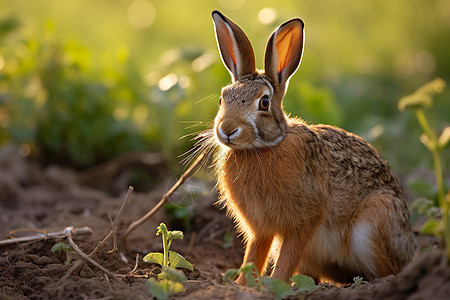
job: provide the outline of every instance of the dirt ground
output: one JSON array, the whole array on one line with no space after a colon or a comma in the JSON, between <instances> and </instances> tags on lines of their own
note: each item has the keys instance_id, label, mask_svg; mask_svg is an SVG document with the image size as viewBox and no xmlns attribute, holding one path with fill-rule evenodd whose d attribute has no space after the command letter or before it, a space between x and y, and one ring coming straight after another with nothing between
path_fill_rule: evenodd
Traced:
<instances>
[{"instance_id":1,"label":"dirt ground","mask_svg":"<svg viewBox=\"0 0 450 300\"><path fill-rule=\"evenodd\" d=\"M69 265L64 264L66 254L50 252L51 247L58 241L66 241L66 239L51 239L0 246L0 299L152 299L145 284L147 275L155 274L155 265L141 261L147 252L160 252L162 248L160 237L155 235L159 222L165 222L170 229L180 229L186 232L185 240L173 242L173 248L194 264L194 272L186 272L189 281L184 283L185 291L170 297L177 299L274 299L271 295L261 293L253 289L223 284L222 277L225 270L239 267L243 254L243 248L239 239L226 240L234 234L233 225L219 208L213 205L216 199L213 184L193 179L170 200L175 203L189 203L188 213L190 222L174 219L164 210L159 211L154 217L129 236L127 247L119 243L119 250L109 254L113 244L109 240L93 258L105 268L116 274L127 275L135 266L136 253L140 255L136 276L125 276L117 280L108 276L93 265L84 264L66 279L62 278L79 258L76 254ZM62 230L68 226L80 227L89 226L93 231L92 235L75 236L74 241L85 253L89 253L110 230L111 226L110 218L114 219L126 195L130 174L126 169L112 168L114 174L90 177L86 180L86 173L79 173L54 166L42 167L21 157L16 147L9 145L0 149L0 240L10 238L12 230L15 237L33 234L43 231L49 232ZM438 250L417 253L415 260L405 268L399 276L391 276L367 283L363 282L357 288L340 288L324 284L313 293L296 296L312 299L450 299L450 268L440 267L442 248L434 237L418 236L420 247L438 245ZM150 192L133 192L130 203L121 219L119 234L133 221L138 219L154 206L173 183L174 179L167 179L164 163L158 162L146 166L145 170L155 178Z\"/></svg>"}]
</instances>

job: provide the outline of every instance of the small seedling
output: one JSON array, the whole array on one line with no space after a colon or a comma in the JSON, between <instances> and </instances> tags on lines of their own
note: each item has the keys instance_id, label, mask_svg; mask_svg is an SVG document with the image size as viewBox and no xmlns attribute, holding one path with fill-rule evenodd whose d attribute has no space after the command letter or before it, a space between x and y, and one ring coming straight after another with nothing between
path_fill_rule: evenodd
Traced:
<instances>
[{"instance_id":1,"label":"small seedling","mask_svg":"<svg viewBox=\"0 0 450 300\"><path fill-rule=\"evenodd\" d=\"M54 252L58 252L60 251L65 252L66 256L65 264L68 265L70 262L72 258L71 252L73 252L74 251L71 246L63 242L59 242L52 246L51 250L54 254Z\"/></svg>"},{"instance_id":2,"label":"small seedling","mask_svg":"<svg viewBox=\"0 0 450 300\"><path fill-rule=\"evenodd\" d=\"M259 291L267 293L272 293L276 299L282 299L283 297L296 295L298 293L304 293L313 291L318 287L312 278L306 275L298 274L291 278L291 283L295 284L296 290L293 289L292 286L282 280L260 275L256 267L253 263L247 263L239 269L231 269L226 272L224 278L224 282L231 283L242 273L243 273L247 282L247 287L256 287Z\"/></svg>"},{"instance_id":3,"label":"small seedling","mask_svg":"<svg viewBox=\"0 0 450 300\"><path fill-rule=\"evenodd\" d=\"M178 253L174 251L169 251L170 245L174 239L183 239L184 237L183 232L179 231L169 231L164 223L162 223L158 226L156 235L162 234L163 249L163 253L149 253L142 259L146 262L152 263L156 263L164 267L181 268L185 268L193 272L193 266L182 256Z\"/></svg>"},{"instance_id":4,"label":"small seedling","mask_svg":"<svg viewBox=\"0 0 450 300\"><path fill-rule=\"evenodd\" d=\"M183 288L182 282L187 281L186 277L182 271L173 268L167 267L163 267L161 272L158 276L160 280L159 281L154 278L147 279L147 285L152 296L158 299L167 299L171 294L180 292L184 291L184 286Z\"/></svg>"},{"instance_id":5,"label":"small seedling","mask_svg":"<svg viewBox=\"0 0 450 300\"><path fill-rule=\"evenodd\" d=\"M353 282L354 281L351 285L350 288L354 289L358 287L362 284L367 283L367 281L365 281L364 282L363 277L357 276L353 278Z\"/></svg>"},{"instance_id":6,"label":"small seedling","mask_svg":"<svg viewBox=\"0 0 450 300\"><path fill-rule=\"evenodd\" d=\"M147 285L152 296L158 299L167 299L172 293L176 293L184 291L184 288L182 282L186 281L186 277L182 271L175 269L176 268L185 268L193 272L193 266L181 255L174 251L169 251L171 243L174 239L183 239L184 235L181 231L169 231L164 223L162 223L158 226L156 235L162 234L163 249L163 253L148 253L143 259L145 262L156 263L162 266L162 272L158 275L159 281L152 277L147 281Z\"/></svg>"}]
</instances>

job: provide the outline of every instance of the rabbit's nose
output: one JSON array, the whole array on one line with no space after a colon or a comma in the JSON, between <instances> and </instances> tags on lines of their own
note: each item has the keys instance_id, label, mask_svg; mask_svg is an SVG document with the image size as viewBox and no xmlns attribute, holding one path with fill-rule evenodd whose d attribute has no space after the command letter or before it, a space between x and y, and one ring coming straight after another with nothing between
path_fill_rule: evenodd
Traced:
<instances>
[{"instance_id":1,"label":"rabbit's nose","mask_svg":"<svg viewBox=\"0 0 450 300\"><path fill-rule=\"evenodd\" d=\"M238 135L241 129L239 128L234 129L233 131L228 133L229 132L225 132L220 126L219 128L219 134L224 138L228 138L228 139Z\"/></svg>"},{"instance_id":2,"label":"rabbit's nose","mask_svg":"<svg viewBox=\"0 0 450 300\"><path fill-rule=\"evenodd\" d=\"M221 123L218 128L218 132L221 137L222 138L226 140L231 141L229 140L238 136L242 130L241 128L237 126L237 122L235 120L231 119L224 119Z\"/></svg>"}]
</instances>

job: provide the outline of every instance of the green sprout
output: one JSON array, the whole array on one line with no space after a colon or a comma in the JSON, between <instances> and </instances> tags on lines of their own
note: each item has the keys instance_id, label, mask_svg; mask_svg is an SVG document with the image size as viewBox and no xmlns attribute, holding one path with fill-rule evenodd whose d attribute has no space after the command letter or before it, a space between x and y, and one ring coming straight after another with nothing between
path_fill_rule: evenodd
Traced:
<instances>
[{"instance_id":1,"label":"green sprout","mask_svg":"<svg viewBox=\"0 0 450 300\"><path fill-rule=\"evenodd\" d=\"M224 276L224 281L227 283L231 283L242 273L244 274L248 287L256 287L259 291L267 293L272 293L276 299L282 299L283 297L292 296L301 293L307 293L316 290L318 286L315 284L314 279L306 275L298 274L291 278L291 283L295 284L296 290L293 289L291 285L282 280L260 275L254 263L247 263L239 269L233 269L227 270Z\"/></svg>"},{"instance_id":2,"label":"green sprout","mask_svg":"<svg viewBox=\"0 0 450 300\"><path fill-rule=\"evenodd\" d=\"M350 286L350 288L354 289L359 287L361 284L366 283L368 282L366 281L365 280L364 282L363 277L357 276L353 278L353 282L354 281Z\"/></svg>"},{"instance_id":3,"label":"green sprout","mask_svg":"<svg viewBox=\"0 0 450 300\"><path fill-rule=\"evenodd\" d=\"M411 108L416 115L419 124L423 131L420 137L420 141L422 142L432 155L433 159L433 165L437 188L437 196L440 212L439 210L440 217L428 215L428 219L422 228L422 232L433 233L438 236L443 235L446 246L446 252L443 260L443 264L450 264L450 193L445 194L445 190L443 177L442 160L441 156L444 149L449 145L450 137L450 127L446 127L439 136L431 127L426 117L425 109L433 105L433 97L437 94L443 91L446 84L444 80L438 78L421 87L410 95L403 97L398 103L398 110L403 111L407 108ZM422 207L425 206L417 204L413 206Z\"/></svg>"},{"instance_id":4,"label":"green sprout","mask_svg":"<svg viewBox=\"0 0 450 300\"><path fill-rule=\"evenodd\" d=\"M68 265L70 262L72 258L71 252L73 252L74 251L71 246L63 242L59 242L52 246L51 250L53 253L58 252L60 251L65 252L66 256L65 264Z\"/></svg>"},{"instance_id":5,"label":"green sprout","mask_svg":"<svg viewBox=\"0 0 450 300\"><path fill-rule=\"evenodd\" d=\"M164 267L181 268L185 268L193 272L193 266L181 255L174 251L169 251L171 244L174 239L183 239L184 237L183 232L179 231L169 231L164 223L162 223L158 226L156 235L162 234L163 249L163 253L150 253L145 256L143 260L150 263L156 263Z\"/></svg>"},{"instance_id":6,"label":"green sprout","mask_svg":"<svg viewBox=\"0 0 450 300\"><path fill-rule=\"evenodd\" d=\"M174 239L183 239L184 237L183 232L179 231L169 231L164 223L162 223L156 228L158 229L156 235L161 234L163 245L163 253L148 253L143 259L145 262L156 263L162 266L162 272L158 275L159 281L152 277L147 281L147 285L152 296L156 297L158 299L167 299L173 293L184 291L184 288L182 282L186 281L186 277L182 271L175 269L178 268L184 268L193 271L193 266L181 255L174 251L169 251L171 244Z\"/></svg>"}]
</instances>

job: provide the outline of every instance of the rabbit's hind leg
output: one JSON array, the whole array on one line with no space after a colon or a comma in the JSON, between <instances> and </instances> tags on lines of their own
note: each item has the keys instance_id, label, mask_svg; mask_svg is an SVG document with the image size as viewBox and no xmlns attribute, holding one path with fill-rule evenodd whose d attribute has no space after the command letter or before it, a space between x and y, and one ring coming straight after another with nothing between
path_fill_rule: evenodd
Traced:
<instances>
[{"instance_id":1,"label":"rabbit's hind leg","mask_svg":"<svg viewBox=\"0 0 450 300\"><path fill-rule=\"evenodd\" d=\"M408 218L408 212L404 201L392 194L379 192L368 195L363 201L355 215L355 219L354 224L351 230L350 245L351 258L349 264L359 269L365 279L370 280L392 274L397 274L401 269L412 257L415 247L415 243L410 226Z\"/></svg>"}]
</instances>

